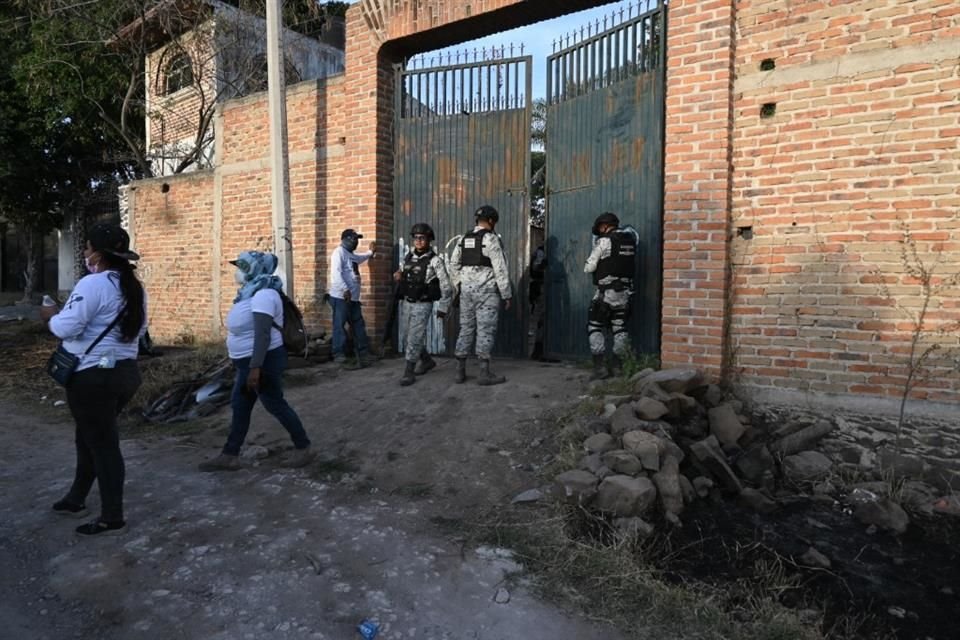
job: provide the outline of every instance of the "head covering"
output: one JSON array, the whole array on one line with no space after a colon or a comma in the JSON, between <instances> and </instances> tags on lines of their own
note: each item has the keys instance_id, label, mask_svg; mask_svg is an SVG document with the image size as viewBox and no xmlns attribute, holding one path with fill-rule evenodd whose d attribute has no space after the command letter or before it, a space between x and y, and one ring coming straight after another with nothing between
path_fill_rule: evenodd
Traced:
<instances>
[{"instance_id":1,"label":"head covering","mask_svg":"<svg viewBox=\"0 0 960 640\"><path fill-rule=\"evenodd\" d=\"M279 277L272 275L278 265L278 258L273 254L256 251L247 251L240 253L237 259L229 262L243 272L245 277L245 283L240 287L233 303L250 298L258 291L265 288L270 288L282 292L282 282Z\"/></svg>"},{"instance_id":2,"label":"head covering","mask_svg":"<svg viewBox=\"0 0 960 640\"><path fill-rule=\"evenodd\" d=\"M611 212L604 212L596 218L592 230L593 235L601 235L600 228L605 225L610 225L616 228L620 226L620 222L617 216Z\"/></svg>"},{"instance_id":3,"label":"head covering","mask_svg":"<svg viewBox=\"0 0 960 640\"><path fill-rule=\"evenodd\" d=\"M484 219L496 224L499 219L499 214L496 208L490 205L484 205L475 210L474 215L476 220Z\"/></svg>"},{"instance_id":4,"label":"head covering","mask_svg":"<svg viewBox=\"0 0 960 640\"><path fill-rule=\"evenodd\" d=\"M346 239L349 237L353 237L359 239L364 237L360 234L352 228L346 228L341 234L341 240Z\"/></svg>"},{"instance_id":5,"label":"head covering","mask_svg":"<svg viewBox=\"0 0 960 640\"><path fill-rule=\"evenodd\" d=\"M107 223L97 223L87 232L87 238L93 250L127 260L139 260L140 256L129 249L130 240L127 232L118 225Z\"/></svg>"}]
</instances>

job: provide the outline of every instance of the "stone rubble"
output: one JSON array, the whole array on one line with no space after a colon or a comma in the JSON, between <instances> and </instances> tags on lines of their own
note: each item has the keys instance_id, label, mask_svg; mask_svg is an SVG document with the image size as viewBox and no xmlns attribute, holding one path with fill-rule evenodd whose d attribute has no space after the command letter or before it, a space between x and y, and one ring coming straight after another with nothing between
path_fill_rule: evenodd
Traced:
<instances>
[{"instance_id":1,"label":"stone rubble","mask_svg":"<svg viewBox=\"0 0 960 640\"><path fill-rule=\"evenodd\" d=\"M604 396L603 415L584 419L583 455L576 469L561 473L554 479L553 494L562 500L608 515L616 529L641 539L650 536L659 517L669 525L681 526L683 509L698 498L733 499L742 507L766 514L775 512L783 500L792 500L799 495L837 505L866 526L899 534L905 532L911 520L899 502L915 513L960 515L960 503L955 496L944 496L927 483L913 480L902 483L894 500L890 481L879 473L885 463L922 472L926 469L911 457L902 455L892 461L874 452L878 442L889 442L888 432L869 436L861 426L839 416L831 420L806 417L787 419L771 415L749 416L741 400L726 396L718 386L706 383L703 373L694 369L681 368L658 371L647 369L629 378L633 394ZM830 568L830 560L812 547L799 561L809 567ZM875 478L877 482L849 484L837 480L843 477Z\"/></svg>"}]
</instances>

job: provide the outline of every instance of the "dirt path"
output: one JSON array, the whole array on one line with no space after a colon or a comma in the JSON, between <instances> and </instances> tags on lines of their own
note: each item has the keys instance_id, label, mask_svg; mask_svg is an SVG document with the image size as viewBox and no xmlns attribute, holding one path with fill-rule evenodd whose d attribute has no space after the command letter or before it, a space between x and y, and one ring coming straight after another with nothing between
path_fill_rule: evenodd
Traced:
<instances>
[{"instance_id":1,"label":"dirt path","mask_svg":"<svg viewBox=\"0 0 960 640\"><path fill-rule=\"evenodd\" d=\"M505 573L519 568L496 550L466 548L431 524L432 517L464 518L485 505L506 503L516 492L536 485L536 478L521 461L542 410L567 404L582 388L583 373L567 367L518 362L499 363L510 384L489 388L453 384L450 360L407 390L396 385L402 364L396 359L364 371L339 373L331 366L297 373L310 381L288 392L323 457L337 461L293 471L278 466L288 444L281 429L258 408L250 441L273 450L271 455L248 469L230 474L199 474L195 464L216 450L225 432L221 427L195 436L125 440L123 445L128 467L127 508L130 528L124 537L89 540L74 537L75 521L53 515L48 508L65 490L73 469L72 429L68 419L40 423L21 406L1 406L5 419L0 425L1 561L5 569L0 580L0 639L201 639L360 638L354 627L365 618L376 618L384 625L378 638L580 640L619 638L613 630L579 619L536 600L520 585L504 583ZM500 588L509 591L509 603L494 601ZM335 466L353 469L342 475L328 473ZM100 507L95 490L88 505Z\"/></svg>"}]
</instances>

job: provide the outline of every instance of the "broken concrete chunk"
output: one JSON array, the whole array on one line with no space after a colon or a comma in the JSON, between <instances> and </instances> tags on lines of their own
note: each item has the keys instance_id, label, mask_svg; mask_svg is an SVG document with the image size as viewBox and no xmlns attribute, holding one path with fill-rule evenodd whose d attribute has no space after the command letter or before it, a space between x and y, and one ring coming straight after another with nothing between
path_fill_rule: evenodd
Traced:
<instances>
[{"instance_id":1,"label":"broken concrete chunk","mask_svg":"<svg viewBox=\"0 0 960 640\"><path fill-rule=\"evenodd\" d=\"M740 422L739 418L731 405L727 403L711 409L708 412L708 416L710 428L710 433L718 439L721 444L735 444L745 430L744 425Z\"/></svg>"},{"instance_id":2,"label":"broken concrete chunk","mask_svg":"<svg viewBox=\"0 0 960 640\"><path fill-rule=\"evenodd\" d=\"M588 453L601 453L619 448L615 438L609 434L605 433L598 433L591 436L584 441L584 447Z\"/></svg>"},{"instance_id":3,"label":"broken concrete chunk","mask_svg":"<svg viewBox=\"0 0 960 640\"><path fill-rule=\"evenodd\" d=\"M708 496L711 490L715 486L713 480L704 476L698 476L692 480L692 484L696 493L699 497L704 498Z\"/></svg>"},{"instance_id":4,"label":"broken concrete chunk","mask_svg":"<svg viewBox=\"0 0 960 640\"><path fill-rule=\"evenodd\" d=\"M802 429L794 433L779 438L770 448L771 452L782 455L787 456L811 449L813 445L836 428L834 424L825 420L821 420L813 425Z\"/></svg>"},{"instance_id":5,"label":"broken concrete chunk","mask_svg":"<svg viewBox=\"0 0 960 640\"><path fill-rule=\"evenodd\" d=\"M664 444L662 440L656 436L644 431L632 431L623 435L622 440L623 448L632 453L639 459L645 469L656 471L660 469L660 455L664 449Z\"/></svg>"},{"instance_id":6,"label":"broken concrete chunk","mask_svg":"<svg viewBox=\"0 0 960 640\"><path fill-rule=\"evenodd\" d=\"M699 405L695 399L687 395L677 392L670 393L668 402L664 403L668 409L668 414L670 418L677 419L697 414Z\"/></svg>"},{"instance_id":7,"label":"broken concrete chunk","mask_svg":"<svg viewBox=\"0 0 960 640\"><path fill-rule=\"evenodd\" d=\"M668 407L663 403L656 399L644 397L632 404L635 416L641 420L652 421L658 420L669 413Z\"/></svg>"},{"instance_id":8,"label":"broken concrete chunk","mask_svg":"<svg viewBox=\"0 0 960 640\"><path fill-rule=\"evenodd\" d=\"M672 456L666 455L660 470L653 475L653 481L657 489L664 511L668 513L678 514L682 513L684 506L684 501L679 478L679 462Z\"/></svg>"},{"instance_id":9,"label":"broken concrete chunk","mask_svg":"<svg viewBox=\"0 0 960 640\"><path fill-rule=\"evenodd\" d=\"M691 390L701 386L705 383L704 374L700 371L695 369L677 368L673 368L654 372L644 378L644 381L656 382L667 393L674 392L687 393Z\"/></svg>"},{"instance_id":10,"label":"broken concrete chunk","mask_svg":"<svg viewBox=\"0 0 960 640\"><path fill-rule=\"evenodd\" d=\"M716 438L712 435L707 438L691 445L691 451L695 457L721 484L728 491L739 493L742 489L740 481L729 466Z\"/></svg>"},{"instance_id":11,"label":"broken concrete chunk","mask_svg":"<svg viewBox=\"0 0 960 640\"><path fill-rule=\"evenodd\" d=\"M653 483L646 477L635 478L627 475L611 475L602 481L597 491L595 506L601 511L622 517L640 516L647 511L656 499L657 492Z\"/></svg>"},{"instance_id":12,"label":"broken concrete chunk","mask_svg":"<svg viewBox=\"0 0 960 640\"><path fill-rule=\"evenodd\" d=\"M611 417L610 424L610 432L615 436L620 436L627 432L640 428L641 422L636 416L634 412L633 405L628 403L619 406Z\"/></svg>"},{"instance_id":13,"label":"broken concrete chunk","mask_svg":"<svg viewBox=\"0 0 960 640\"><path fill-rule=\"evenodd\" d=\"M643 472L643 465L634 453L621 449L605 452L601 457L604 465L616 473L634 476Z\"/></svg>"},{"instance_id":14,"label":"broken concrete chunk","mask_svg":"<svg viewBox=\"0 0 960 640\"><path fill-rule=\"evenodd\" d=\"M786 479L795 482L811 481L818 480L828 475L831 471L833 464L831 460L818 451L804 451L797 454L788 456L783 459L782 466L783 474Z\"/></svg>"},{"instance_id":15,"label":"broken concrete chunk","mask_svg":"<svg viewBox=\"0 0 960 640\"><path fill-rule=\"evenodd\" d=\"M583 470L572 470L560 474L554 479L553 492L558 498L569 503L583 505L588 504L596 495L598 479L592 474Z\"/></svg>"},{"instance_id":16,"label":"broken concrete chunk","mask_svg":"<svg viewBox=\"0 0 960 640\"><path fill-rule=\"evenodd\" d=\"M516 495L511 501L512 504L530 503L540 501L543 497L543 493L538 489L531 489Z\"/></svg>"}]
</instances>

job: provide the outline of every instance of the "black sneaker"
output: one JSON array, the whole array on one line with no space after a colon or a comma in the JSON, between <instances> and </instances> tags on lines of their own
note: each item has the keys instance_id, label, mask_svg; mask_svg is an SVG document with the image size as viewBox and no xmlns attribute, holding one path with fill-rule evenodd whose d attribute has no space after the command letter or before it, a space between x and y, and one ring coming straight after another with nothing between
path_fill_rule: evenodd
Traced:
<instances>
[{"instance_id":1,"label":"black sneaker","mask_svg":"<svg viewBox=\"0 0 960 640\"><path fill-rule=\"evenodd\" d=\"M116 522L106 522L99 519L80 526L75 529L76 533L83 536L109 536L122 534L126 529L126 524L124 521Z\"/></svg>"},{"instance_id":2,"label":"black sneaker","mask_svg":"<svg viewBox=\"0 0 960 640\"><path fill-rule=\"evenodd\" d=\"M77 504L64 499L53 504L52 509L55 513L71 517L83 517L89 512L84 504Z\"/></svg>"}]
</instances>

